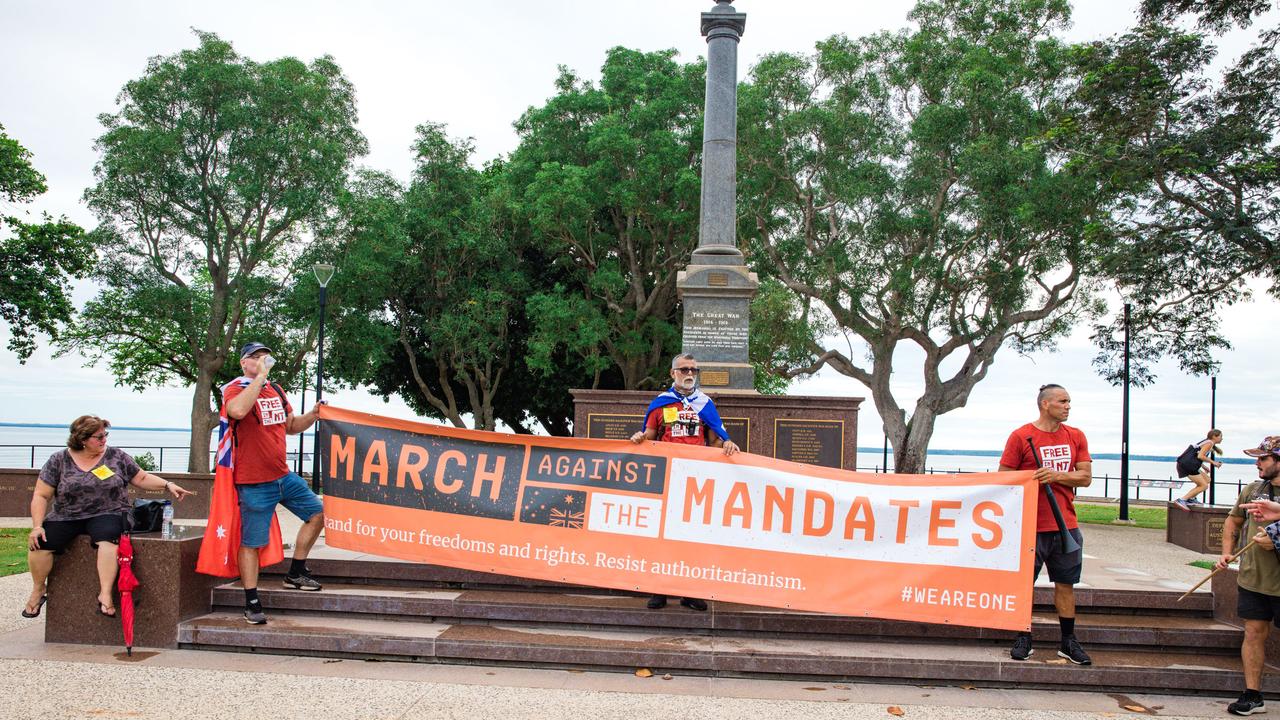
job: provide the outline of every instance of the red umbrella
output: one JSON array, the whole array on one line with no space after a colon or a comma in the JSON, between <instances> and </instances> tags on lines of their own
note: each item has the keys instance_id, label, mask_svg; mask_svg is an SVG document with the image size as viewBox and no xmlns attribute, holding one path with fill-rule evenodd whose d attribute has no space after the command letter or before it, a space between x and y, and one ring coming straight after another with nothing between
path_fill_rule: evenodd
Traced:
<instances>
[{"instance_id":1,"label":"red umbrella","mask_svg":"<svg viewBox=\"0 0 1280 720\"><path fill-rule=\"evenodd\" d=\"M120 594L119 611L121 619L124 643L126 646L127 654L131 656L134 634L134 606L132 593L140 584L132 569L133 551L131 540L129 534L121 535L118 550L118 558L119 570L117 582L117 588Z\"/></svg>"}]
</instances>

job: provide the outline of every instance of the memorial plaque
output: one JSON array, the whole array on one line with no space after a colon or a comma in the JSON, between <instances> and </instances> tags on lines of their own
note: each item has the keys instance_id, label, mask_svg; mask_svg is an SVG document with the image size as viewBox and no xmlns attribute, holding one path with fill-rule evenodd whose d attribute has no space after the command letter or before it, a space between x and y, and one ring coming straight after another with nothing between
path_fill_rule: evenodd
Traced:
<instances>
[{"instance_id":1,"label":"memorial plaque","mask_svg":"<svg viewBox=\"0 0 1280 720\"><path fill-rule=\"evenodd\" d=\"M729 283L729 277L727 273L720 273L712 272L708 274L708 285L714 287L727 287Z\"/></svg>"},{"instance_id":2,"label":"memorial plaque","mask_svg":"<svg viewBox=\"0 0 1280 720\"><path fill-rule=\"evenodd\" d=\"M1224 530L1225 518L1217 517L1209 519L1206 523L1206 548L1220 548Z\"/></svg>"},{"instance_id":3,"label":"memorial plaque","mask_svg":"<svg viewBox=\"0 0 1280 720\"><path fill-rule=\"evenodd\" d=\"M704 386L721 387L729 385L730 379L730 374L726 371L703 370L700 375L700 385Z\"/></svg>"},{"instance_id":4,"label":"memorial plaque","mask_svg":"<svg viewBox=\"0 0 1280 720\"><path fill-rule=\"evenodd\" d=\"M774 458L808 464L839 468L843 467L844 439L844 420L835 420L775 419Z\"/></svg>"},{"instance_id":5,"label":"memorial plaque","mask_svg":"<svg viewBox=\"0 0 1280 720\"><path fill-rule=\"evenodd\" d=\"M731 301L713 302L698 298L690 298L685 301L683 336L683 348L703 360L712 360L724 355L735 360L747 357L749 332L748 327L747 305L744 300L740 309Z\"/></svg>"},{"instance_id":6,"label":"memorial plaque","mask_svg":"<svg viewBox=\"0 0 1280 720\"><path fill-rule=\"evenodd\" d=\"M750 443L750 418L728 418L722 417L722 421L733 442L738 445L743 452L751 452Z\"/></svg>"},{"instance_id":7,"label":"memorial plaque","mask_svg":"<svg viewBox=\"0 0 1280 720\"><path fill-rule=\"evenodd\" d=\"M587 437L597 439L628 440L636 432L642 430L644 417L642 414L589 414Z\"/></svg>"}]
</instances>

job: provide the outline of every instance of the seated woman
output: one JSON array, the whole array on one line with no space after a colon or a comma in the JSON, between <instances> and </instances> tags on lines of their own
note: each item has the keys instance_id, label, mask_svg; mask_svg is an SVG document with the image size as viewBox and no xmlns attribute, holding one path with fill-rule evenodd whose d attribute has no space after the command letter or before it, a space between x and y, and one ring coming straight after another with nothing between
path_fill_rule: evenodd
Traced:
<instances>
[{"instance_id":1,"label":"seated woman","mask_svg":"<svg viewBox=\"0 0 1280 720\"><path fill-rule=\"evenodd\" d=\"M143 469L126 452L107 445L109 422L96 416L86 415L78 418L71 424L66 449L57 452L48 459L40 471L31 503L32 529L29 536L28 560L33 582L32 592L22 612L22 617L38 617L46 600L46 580L52 568L54 554L61 554L79 534L88 534L97 554L99 590L95 611L108 616L116 616L112 588L117 572L117 548L120 536L125 531L124 516L132 507L127 490L129 484L148 490L166 490L178 501L192 493Z\"/></svg>"}]
</instances>

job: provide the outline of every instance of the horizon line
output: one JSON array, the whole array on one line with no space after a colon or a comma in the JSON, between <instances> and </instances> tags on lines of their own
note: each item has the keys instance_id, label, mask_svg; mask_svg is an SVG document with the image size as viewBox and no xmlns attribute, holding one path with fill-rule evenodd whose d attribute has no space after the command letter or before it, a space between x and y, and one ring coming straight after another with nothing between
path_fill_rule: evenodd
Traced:
<instances>
[{"instance_id":1,"label":"horizon line","mask_svg":"<svg viewBox=\"0 0 1280 720\"><path fill-rule=\"evenodd\" d=\"M929 449L925 455L985 457L1000 457L1002 451L996 450ZM67 425L51 423L29 423L0 421L0 427L55 429L65 430ZM190 428L145 427L135 426L120 426L112 425L115 430L159 432L175 432L190 433ZM1150 462L1176 461L1177 456L1168 456L1137 454L1130 454L1129 459L1133 461ZM1220 461L1226 464L1253 464L1255 460L1248 458L1240 458L1222 457ZM1119 461L1121 457L1119 453L1090 453L1094 459ZM856 448L858 453L876 454L885 452L882 447L866 447L860 446ZM305 437L308 433L304 432L300 434ZM887 454L893 455L892 448Z\"/></svg>"}]
</instances>

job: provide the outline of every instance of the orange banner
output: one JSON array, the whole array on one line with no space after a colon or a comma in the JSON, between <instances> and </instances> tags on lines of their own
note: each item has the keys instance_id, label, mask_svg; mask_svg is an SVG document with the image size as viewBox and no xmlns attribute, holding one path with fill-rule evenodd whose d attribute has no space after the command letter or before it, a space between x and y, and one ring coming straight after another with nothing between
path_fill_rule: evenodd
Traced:
<instances>
[{"instance_id":1,"label":"orange banner","mask_svg":"<svg viewBox=\"0 0 1280 720\"><path fill-rule=\"evenodd\" d=\"M686 445L514 435L455 429L322 406L319 426L327 544L332 547L460 568L585 585L850 615L1017 630L1030 629L1037 487L1029 472L940 475L865 474L788 462L745 453L727 457L719 450Z\"/></svg>"}]
</instances>

